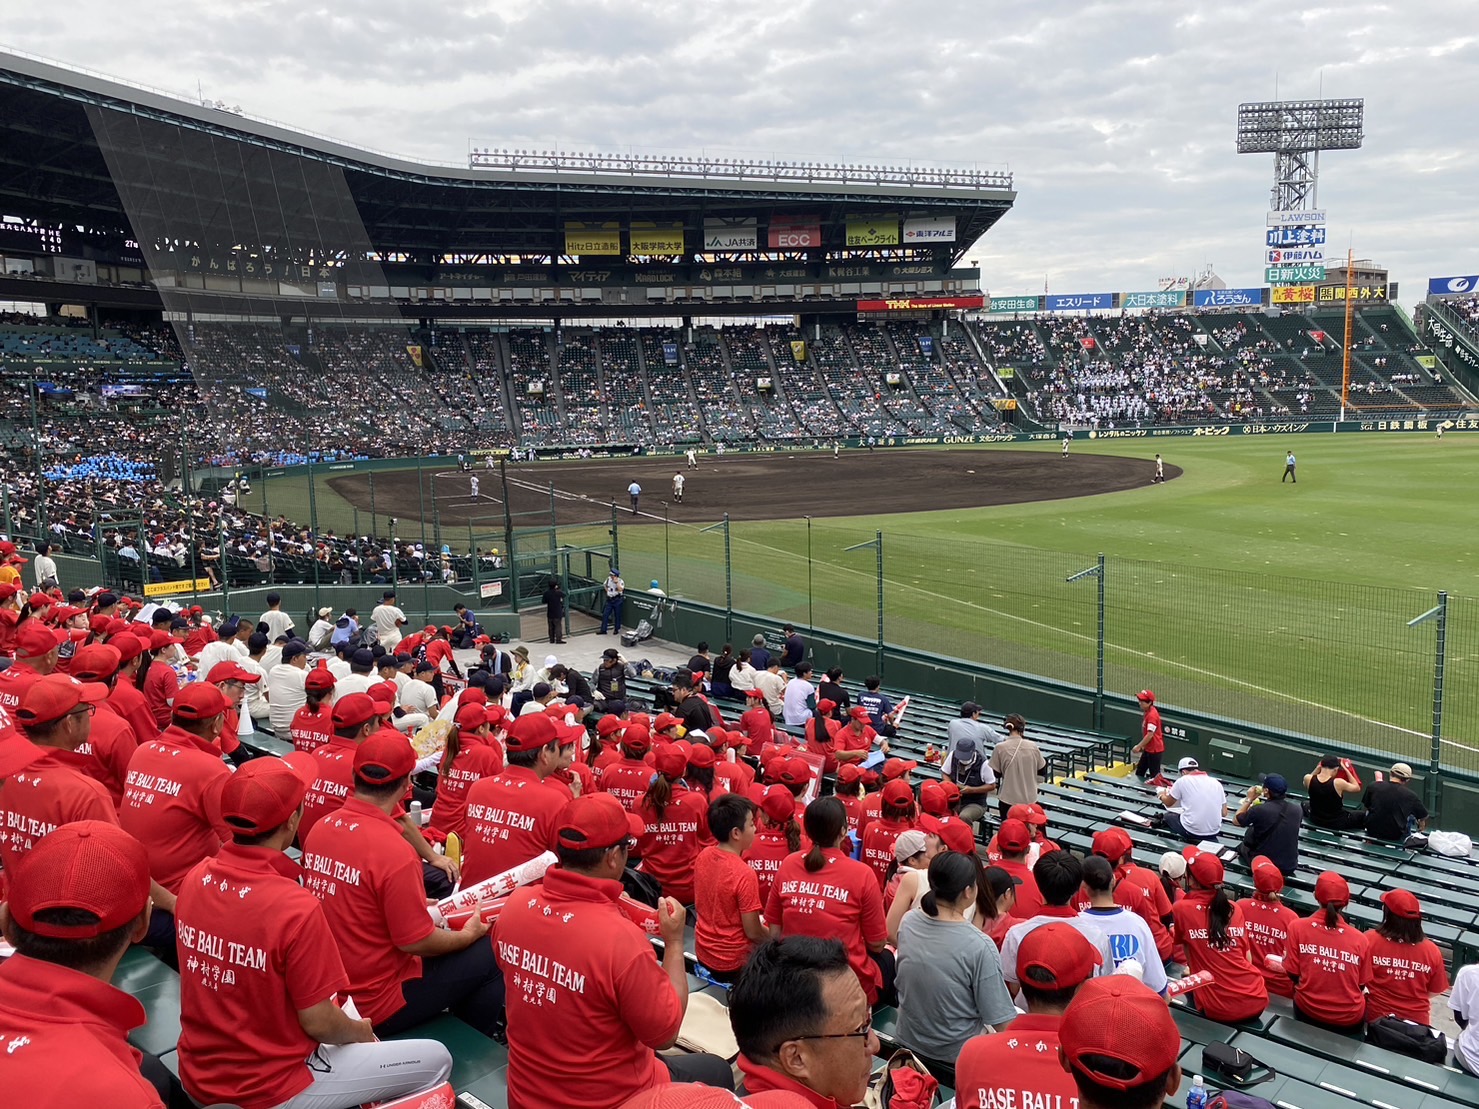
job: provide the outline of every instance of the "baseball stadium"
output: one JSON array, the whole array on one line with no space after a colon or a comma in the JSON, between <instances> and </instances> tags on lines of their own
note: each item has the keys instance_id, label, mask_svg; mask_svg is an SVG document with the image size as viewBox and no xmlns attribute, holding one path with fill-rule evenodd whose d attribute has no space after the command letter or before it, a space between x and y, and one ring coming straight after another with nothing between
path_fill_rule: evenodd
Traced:
<instances>
[{"instance_id":1,"label":"baseball stadium","mask_svg":"<svg viewBox=\"0 0 1479 1109\"><path fill-rule=\"evenodd\" d=\"M1195 758L1236 792L1274 775L1294 787L1331 754L1371 774L1402 763L1436 830L1479 830L1479 569L1466 490L1479 470L1479 302L1463 279L1436 278L1414 313L1373 263L1349 260L1303 285L1229 289L1212 274L1151 290L997 297L970 252L1014 206L1009 172L480 148L461 166L410 161L15 53L0 57L0 341L5 537L23 557L56 565L49 583L18 563L26 590L108 591L223 620L263 609L272 593L300 627L396 599L413 626L447 624L462 605L486 638L544 654L550 582L564 594L559 641L600 654L609 576L625 580L624 657L686 657L698 643L778 647L794 627L815 670L874 677L911 707L891 744L926 782L942 777L933 753L965 701L994 721L1022 713L1053 770L1040 795L1062 846L1088 855L1097 829L1131 816L1147 867L1181 843L1164 829L1137 830L1156 799L1132 773L1148 691L1165 724L1166 764ZM1189 1053L1221 1036L1277 1068L1283 1105L1479 1105L1479 1078L1268 1016L1229 1027L1172 1005ZM1382 921L1384 885L1399 868L1422 898L1425 928L1453 970L1479 959L1473 860L1306 827L1284 900L1308 913L1318 872L1339 868L1351 880L1350 917L1366 929ZM448 1045L460 1106L508 1106L506 1046L442 1013L432 1034ZM123 964L151 1022L134 1044L178 1074L179 982L132 951ZM671 677L661 662L629 680L631 700L660 708ZM261 721L242 738L252 754L281 754L294 745ZM1228 858L1227 883L1253 889L1249 863Z\"/></svg>"}]
</instances>

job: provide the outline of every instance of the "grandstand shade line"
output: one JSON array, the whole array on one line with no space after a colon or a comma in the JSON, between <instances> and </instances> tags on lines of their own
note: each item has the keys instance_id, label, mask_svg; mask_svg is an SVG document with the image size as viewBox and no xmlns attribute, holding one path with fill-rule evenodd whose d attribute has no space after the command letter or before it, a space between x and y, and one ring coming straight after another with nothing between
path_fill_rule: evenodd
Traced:
<instances>
[{"instance_id":1,"label":"grandstand shade line","mask_svg":"<svg viewBox=\"0 0 1479 1109\"><path fill-rule=\"evenodd\" d=\"M1174 667L1189 673L1215 679L1289 703L1315 708L1413 737L1421 737L1429 734L1389 722L1366 717L1346 709L1299 697L1230 676L1106 641L1105 647L1130 656L1152 660L1161 665ZM1096 637L1056 627L1009 611L997 609L961 598L945 595L885 576L885 583L935 599L990 614L1089 643L1097 643ZM875 582L876 574L828 561L826 566ZM794 556L795 552L745 538L746 543L772 553ZM554 487L555 496L568 500L590 502L590 498ZM510 479L510 484L548 493L551 487ZM696 531L697 525L668 520L668 524ZM644 511L637 514L654 520L664 518ZM1453 746L1465 749L1461 743Z\"/></svg>"}]
</instances>

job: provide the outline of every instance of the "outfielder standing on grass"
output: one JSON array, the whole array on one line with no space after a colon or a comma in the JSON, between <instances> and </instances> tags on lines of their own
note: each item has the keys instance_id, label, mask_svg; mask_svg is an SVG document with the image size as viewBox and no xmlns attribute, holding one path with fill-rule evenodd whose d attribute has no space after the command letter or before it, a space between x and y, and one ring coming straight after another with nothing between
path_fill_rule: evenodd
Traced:
<instances>
[{"instance_id":1,"label":"outfielder standing on grass","mask_svg":"<svg viewBox=\"0 0 1479 1109\"><path fill-rule=\"evenodd\" d=\"M1286 453L1286 464L1281 481L1281 485L1286 480L1292 479L1297 485L1296 466L1296 459L1292 450Z\"/></svg>"}]
</instances>

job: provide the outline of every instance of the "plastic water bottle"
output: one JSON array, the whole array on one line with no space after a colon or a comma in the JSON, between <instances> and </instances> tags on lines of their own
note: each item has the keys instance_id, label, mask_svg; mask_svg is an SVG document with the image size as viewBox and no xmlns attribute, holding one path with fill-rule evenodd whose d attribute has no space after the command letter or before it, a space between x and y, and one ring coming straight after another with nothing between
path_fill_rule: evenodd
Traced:
<instances>
[{"instance_id":1,"label":"plastic water bottle","mask_svg":"<svg viewBox=\"0 0 1479 1109\"><path fill-rule=\"evenodd\" d=\"M1192 1081L1192 1086L1188 1093L1186 1103L1187 1109L1205 1109L1208 1099L1202 1075L1195 1075Z\"/></svg>"},{"instance_id":2,"label":"plastic water bottle","mask_svg":"<svg viewBox=\"0 0 1479 1109\"><path fill-rule=\"evenodd\" d=\"M413 825L419 827L423 824L422 811L423 806L420 801L412 801L409 812Z\"/></svg>"}]
</instances>

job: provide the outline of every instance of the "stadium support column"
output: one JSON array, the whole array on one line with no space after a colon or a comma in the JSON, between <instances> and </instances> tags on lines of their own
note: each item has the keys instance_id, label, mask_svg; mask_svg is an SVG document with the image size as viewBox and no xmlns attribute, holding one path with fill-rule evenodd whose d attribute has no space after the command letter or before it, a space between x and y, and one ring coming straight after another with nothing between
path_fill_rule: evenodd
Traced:
<instances>
[{"instance_id":1,"label":"stadium support column","mask_svg":"<svg viewBox=\"0 0 1479 1109\"><path fill-rule=\"evenodd\" d=\"M506 562L509 570L509 587L511 610L516 615L519 611L519 589L517 565L517 553L514 546L514 538L509 489L506 471L507 458L505 453L499 457L499 472L503 507Z\"/></svg>"},{"instance_id":2,"label":"stadium support column","mask_svg":"<svg viewBox=\"0 0 1479 1109\"><path fill-rule=\"evenodd\" d=\"M470 570L474 596L478 598L478 603L477 607L481 607L482 600L480 575L480 561L475 543L472 521L470 517L467 524L468 532L468 548L470 564Z\"/></svg>"},{"instance_id":3,"label":"stadium support column","mask_svg":"<svg viewBox=\"0 0 1479 1109\"><path fill-rule=\"evenodd\" d=\"M618 570L620 566L619 545L619 530L617 510L614 500L610 503L611 521L609 532L611 539L611 548L610 567ZM618 627L618 636L621 631Z\"/></svg>"},{"instance_id":4,"label":"stadium support column","mask_svg":"<svg viewBox=\"0 0 1479 1109\"><path fill-rule=\"evenodd\" d=\"M1343 367L1341 401L1341 420L1344 421L1348 405L1351 364L1351 348L1353 325L1353 304L1352 295L1353 273L1353 250L1348 250L1346 272L1343 347Z\"/></svg>"},{"instance_id":5,"label":"stadium support column","mask_svg":"<svg viewBox=\"0 0 1479 1109\"><path fill-rule=\"evenodd\" d=\"M423 472L424 459L418 455L417 464L418 494L419 503L420 565L418 572L421 578L423 598L423 617L431 623L429 596L429 587L427 575L427 548L425 526L425 486Z\"/></svg>"},{"instance_id":6,"label":"stadium support column","mask_svg":"<svg viewBox=\"0 0 1479 1109\"><path fill-rule=\"evenodd\" d=\"M1105 567L1106 563L1105 556L1100 553L1094 566L1070 575L1065 581L1071 583L1090 577L1097 578L1096 690L1094 713L1094 729L1102 732L1104 723L1105 681L1105 616L1106 608Z\"/></svg>"},{"instance_id":7,"label":"stadium support column","mask_svg":"<svg viewBox=\"0 0 1479 1109\"><path fill-rule=\"evenodd\" d=\"M722 522L700 529L701 533L713 531L722 528L724 537L725 601L725 641L733 642L732 570L730 540L730 514L725 513Z\"/></svg>"},{"instance_id":8,"label":"stadium support column","mask_svg":"<svg viewBox=\"0 0 1479 1109\"><path fill-rule=\"evenodd\" d=\"M39 384L33 370L28 383L32 437L32 447L38 495L37 504L37 522L39 533L38 539L47 535L49 526L46 482L39 426L38 400Z\"/></svg>"},{"instance_id":9,"label":"stadium support column","mask_svg":"<svg viewBox=\"0 0 1479 1109\"><path fill-rule=\"evenodd\" d=\"M219 564L221 579L221 588L223 612L230 612L230 595L229 576L227 568L227 553L224 508L217 517Z\"/></svg>"},{"instance_id":10,"label":"stadium support column","mask_svg":"<svg viewBox=\"0 0 1479 1109\"><path fill-rule=\"evenodd\" d=\"M885 589L883 539L881 530L877 530L874 540L844 548L844 553L872 548L876 554L877 610L876 672L882 679L884 675L885 649Z\"/></svg>"},{"instance_id":11,"label":"stadium support column","mask_svg":"<svg viewBox=\"0 0 1479 1109\"><path fill-rule=\"evenodd\" d=\"M0 490L3 494L3 522L5 535L9 536L13 534L10 499L10 491L8 482ZM101 543L101 528L98 528L99 543Z\"/></svg>"},{"instance_id":12,"label":"stadium support column","mask_svg":"<svg viewBox=\"0 0 1479 1109\"><path fill-rule=\"evenodd\" d=\"M313 608L315 612L321 606L320 583L320 565L318 557L318 548L320 537L316 508L316 493L313 466L313 454L311 449L306 451L308 462L308 484L310 515L310 532L312 539L313 551L312 549L314 595ZM269 540L271 535L269 524Z\"/></svg>"},{"instance_id":13,"label":"stadium support column","mask_svg":"<svg viewBox=\"0 0 1479 1109\"><path fill-rule=\"evenodd\" d=\"M363 569L363 553L360 538L360 531L358 511L358 507L352 507L354 534L352 538L352 549L356 558L355 573L355 584L364 584Z\"/></svg>"},{"instance_id":14,"label":"stadium support column","mask_svg":"<svg viewBox=\"0 0 1479 1109\"><path fill-rule=\"evenodd\" d=\"M140 591L142 596L147 596L146 590L149 583L149 553L148 536L146 532L146 519L144 510L141 508L139 513L137 534L139 559L141 574Z\"/></svg>"}]
</instances>

